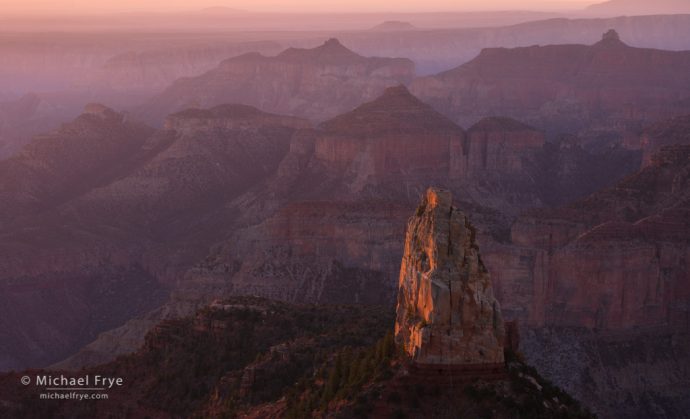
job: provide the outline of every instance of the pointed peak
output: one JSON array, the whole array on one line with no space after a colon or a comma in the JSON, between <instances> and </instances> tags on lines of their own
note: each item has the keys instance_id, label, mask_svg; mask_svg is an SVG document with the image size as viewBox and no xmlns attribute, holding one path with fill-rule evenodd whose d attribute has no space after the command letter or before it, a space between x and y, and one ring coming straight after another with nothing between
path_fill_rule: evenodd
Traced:
<instances>
[{"instance_id":1,"label":"pointed peak","mask_svg":"<svg viewBox=\"0 0 690 419\"><path fill-rule=\"evenodd\" d=\"M320 52L321 54L332 55L338 55L355 56L359 57L358 55L345 46L336 38L330 38L324 42L321 46L317 47L315 50Z\"/></svg>"},{"instance_id":2,"label":"pointed peak","mask_svg":"<svg viewBox=\"0 0 690 419\"><path fill-rule=\"evenodd\" d=\"M596 45L604 46L609 47L624 46L628 46L623 42L622 42L619 35L617 31L612 28L602 35L602 39Z\"/></svg>"},{"instance_id":3,"label":"pointed peak","mask_svg":"<svg viewBox=\"0 0 690 419\"><path fill-rule=\"evenodd\" d=\"M418 211L417 216L422 215L419 213L428 210L432 210L436 208L441 208L446 214L451 207L453 199L452 197L452 193L448 190L435 187L429 187L427 190L420 206L421 211Z\"/></svg>"},{"instance_id":4,"label":"pointed peak","mask_svg":"<svg viewBox=\"0 0 690 419\"><path fill-rule=\"evenodd\" d=\"M615 40L616 41L620 41L620 37L618 33L613 29L611 29L604 33L602 37L602 41L611 41Z\"/></svg>"},{"instance_id":5,"label":"pointed peak","mask_svg":"<svg viewBox=\"0 0 690 419\"><path fill-rule=\"evenodd\" d=\"M399 85L386 88L380 96L372 101L364 104L357 108L354 112L367 112L378 111L391 113L410 112L430 112L435 113L431 107L420 100L409 91L405 85Z\"/></svg>"},{"instance_id":6,"label":"pointed peak","mask_svg":"<svg viewBox=\"0 0 690 419\"><path fill-rule=\"evenodd\" d=\"M321 124L321 128L328 131L332 130L344 132L351 132L355 131L369 132L375 129L384 130L388 129L407 132L445 130L462 131L461 128L410 93L404 85L397 85L386 89L380 96L372 101L363 104L352 111L341 115Z\"/></svg>"},{"instance_id":7,"label":"pointed peak","mask_svg":"<svg viewBox=\"0 0 690 419\"><path fill-rule=\"evenodd\" d=\"M336 38L330 38L321 45L312 49L290 48L282 52L278 57L285 60L318 62L322 61L333 62L346 62L363 59L362 57L346 47Z\"/></svg>"},{"instance_id":8,"label":"pointed peak","mask_svg":"<svg viewBox=\"0 0 690 419\"><path fill-rule=\"evenodd\" d=\"M327 40L326 40L322 46L326 48L345 48L341 42L336 38L331 38Z\"/></svg>"}]
</instances>

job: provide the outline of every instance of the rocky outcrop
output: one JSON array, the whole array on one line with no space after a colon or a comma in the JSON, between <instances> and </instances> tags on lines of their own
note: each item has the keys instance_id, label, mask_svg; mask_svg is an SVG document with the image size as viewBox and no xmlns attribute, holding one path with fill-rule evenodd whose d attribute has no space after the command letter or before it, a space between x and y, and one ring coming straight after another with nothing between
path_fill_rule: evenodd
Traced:
<instances>
[{"instance_id":1,"label":"rocky outcrop","mask_svg":"<svg viewBox=\"0 0 690 419\"><path fill-rule=\"evenodd\" d=\"M395 332L396 338L406 352L415 362L423 364L494 364L503 362L503 348L504 326L499 304L494 297L490 276L479 255L475 230L464 215L452 206L452 196L450 192L432 188L428 190L416 214L408 223L398 294L397 315Z\"/></svg>"},{"instance_id":2,"label":"rocky outcrop","mask_svg":"<svg viewBox=\"0 0 690 419\"><path fill-rule=\"evenodd\" d=\"M189 107L208 107L228 103L252 105L265 111L297 116L317 120L323 120L350 109L363 102L374 98L386 88L404 82L409 82L414 76L414 64L408 59L376 58L367 58L352 52L335 39L330 39L321 46L311 49L290 48L275 56L269 57L256 53L248 53L224 61L216 68L198 77L180 79L146 105L145 110L151 118L158 119L167 114Z\"/></svg>"}]
</instances>

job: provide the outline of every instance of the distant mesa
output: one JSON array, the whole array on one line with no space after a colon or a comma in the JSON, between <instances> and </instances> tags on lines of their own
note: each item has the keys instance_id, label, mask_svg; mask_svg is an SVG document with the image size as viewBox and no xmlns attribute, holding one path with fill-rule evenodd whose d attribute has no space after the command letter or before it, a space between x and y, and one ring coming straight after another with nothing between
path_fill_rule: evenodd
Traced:
<instances>
[{"instance_id":1,"label":"distant mesa","mask_svg":"<svg viewBox=\"0 0 690 419\"><path fill-rule=\"evenodd\" d=\"M690 13L690 2L686 0L657 0L653 1L647 0L611 0L604 2L591 5L585 9L589 12L602 13L621 15L641 15Z\"/></svg>"},{"instance_id":2,"label":"distant mesa","mask_svg":"<svg viewBox=\"0 0 690 419\"><path fill-rule=\"evenodd\" d=\"M568 131L575 132L595 120L602 125L620 123L615 121L634 121L645 124L658 120L660 116L690 113L690 82L690 52L631 47L623 42L615 29L603 32L601 40L592 45L563 44L510 48L486 48L474 59L458 67L439 74L415 79L409 86L412 93L461 125L471 124L488 115L500 115L523 121L549 133Z\"/></svg>"},{"instance_id":3,"label":"distant mesa","mask_svg":"<svg viewBox=\"0 0 690 419\"><path fill-rule=\"evenodd\" d=\"M386 21L370 29L373 31L392 31L390 32L399 31L410 31L419 29L412 24L408 22L400 21Z\"/></svg>"},{"instance_id":4,"label":"distant mesa","mask_svg":"<svg viewBox=\"0 0 690 419\"><path fill-rule=\"evenodd\" d=\"M225 7L223 6L214 6L199 10L198 13L208 15L234 14L241 14L248 12L245 10Z\"/></svg>"}]
</instances>

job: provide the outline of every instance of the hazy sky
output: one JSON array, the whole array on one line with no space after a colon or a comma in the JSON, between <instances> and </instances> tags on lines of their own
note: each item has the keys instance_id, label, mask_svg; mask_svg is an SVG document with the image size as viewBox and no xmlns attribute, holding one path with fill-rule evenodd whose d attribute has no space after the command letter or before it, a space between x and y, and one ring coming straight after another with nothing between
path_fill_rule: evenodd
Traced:
<instances>
[{"instance_id":1,"label":"hazy sky","mask_svg":"<svg viewBox=\"0 0 690 419\"><path fill-rule=\"evenodd\" d=\"M577 8L604 0L62 0L0 0L0 13L32 13L42 12L83 13L125 11L164 11L196 10L207 7L221 6L254 11L293 11L297 12L310 11L314 12L331 11L428 11L454 10L541 9Z\"/></svg>"}]
</instances>

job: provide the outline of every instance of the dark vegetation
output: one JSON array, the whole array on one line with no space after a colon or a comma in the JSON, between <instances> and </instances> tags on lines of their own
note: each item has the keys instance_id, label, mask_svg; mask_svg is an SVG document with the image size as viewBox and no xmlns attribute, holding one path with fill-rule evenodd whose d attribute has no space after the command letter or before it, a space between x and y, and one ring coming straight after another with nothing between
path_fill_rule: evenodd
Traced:
<instances>
[{"instance_id":1,"label":"dark vegetation","mask_svg":"<svg viewBox=\"0 0 690 419\"><path fill-rule=\"evenodd\" d=\"M525 364L517 354L506 353L508 374L505 380L486 381L472 378L464 380L457 378L457 382L430 382L405 373L405 364L393 340L392 334L388 334L373 346L356 350L344 348L335 355L309 380L302 380L288 392L286 418L293 419L311 417L356 418L381 417L390 418L448 418L469 417L474 418L549 419L553 418L570 419L581 419L594 418L593 414L582 407L578 401L539 375L535 369Z\"/></svg>"},{"instance_id":2,"label":"dark vegetation","mask_svg":"<svg viewBox=\"0 0 690 419\"><path fill-rule=\"evenodd\" d=\"M453 383L423 381L406 372L406 362L395 342L392 332L393 309L378 307L293 305L256 298L238 297L199 311L196 316L162 323L148 334L144 347L136 353L91 370L66 375L100 375L125 378L125 386L109 392L110 400L88 401L38 401L38 388L27 388L12 397L13 403L0 405L0 417L44 418L49 417L90 418L96 417L175 418L229 418L268 407L272 413L255 415L293 419L313 417L349 418L383 417L398 418L545 418L581 419L594 417L570 396L541 377L534 368L525 365L517 355L507 354L508 373L505 380L487 381L465 378ZM0 388L16 389L19 375L0 376Z\"/></svg>"},{"instance_id":3,"label":"dark vegetation","mask_svg":"<svg viewBox=\"0 0 690 419\"><path fill-rule=\"evenodd\" d=\"M15 404L0 407L0 417L14 417L21 411L21 417L37 418L60 417L69 413L70 418L115 417L130 417L135 412L151 412L151 417L232 417L239 411L259 403L278 400L288 388L305 377L312 377L317 367L340 349L346 347L356 349L373 345L393 324L392 310L388 308L360 306L293 305L256 298L242 298L238 297L215 307L203 309L194 317L164 322L149 333L144 347L135 354L121 357L111 363L90 370L67 375L97 374L125 378L124 388L111 391L109 400L90 403L76 401L36 403L38 391L29 391L19 394ZM0 389L6 385L15 388L17 376L0 377ZM246 375L255 377L254 381L245 379ZM255 374L245 374L250 368ZM138 413L135 417L147 417Z\"/></svg>"}]
</instances>

